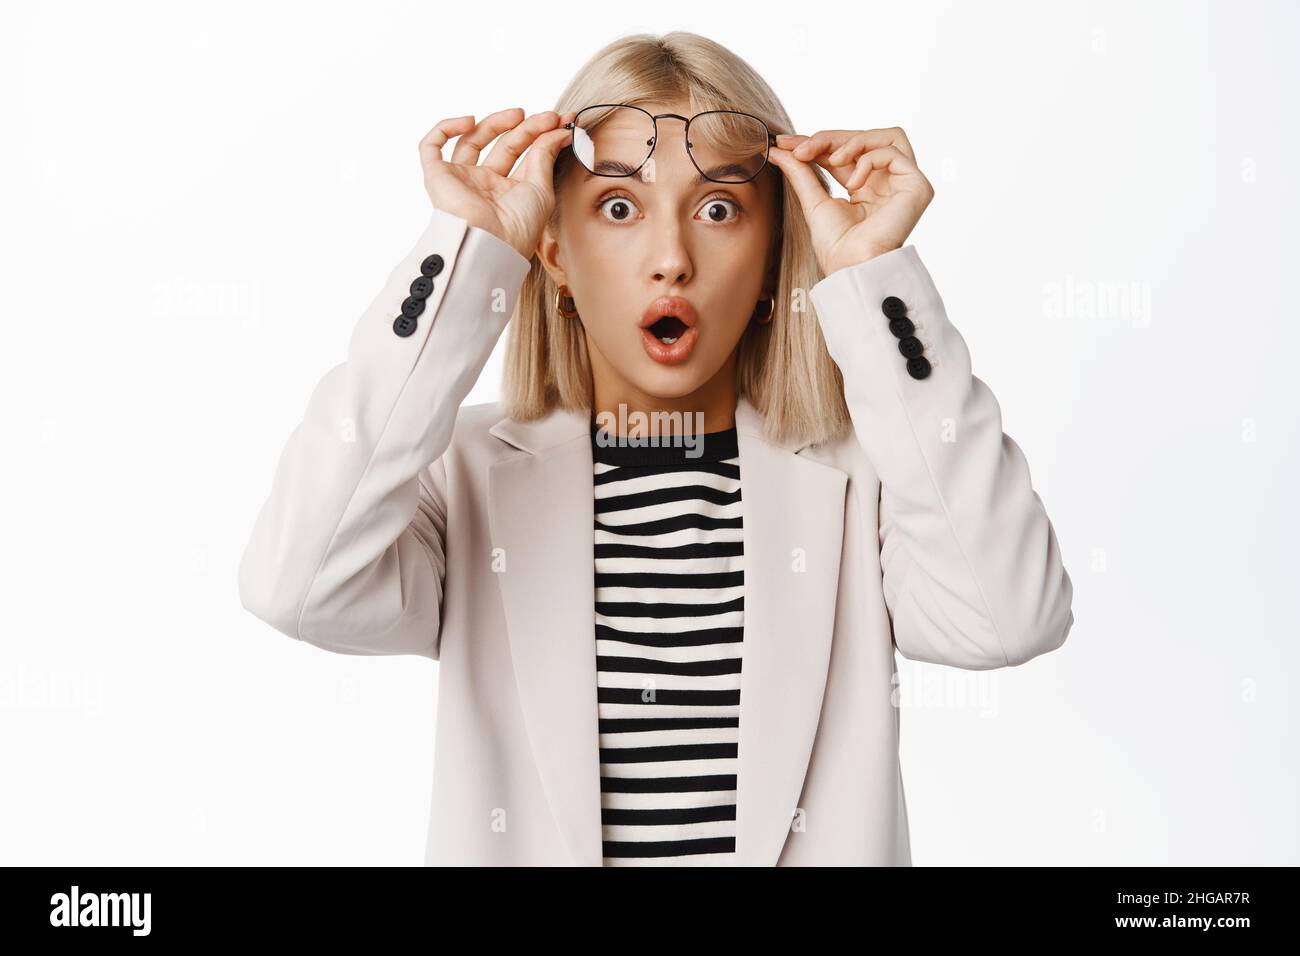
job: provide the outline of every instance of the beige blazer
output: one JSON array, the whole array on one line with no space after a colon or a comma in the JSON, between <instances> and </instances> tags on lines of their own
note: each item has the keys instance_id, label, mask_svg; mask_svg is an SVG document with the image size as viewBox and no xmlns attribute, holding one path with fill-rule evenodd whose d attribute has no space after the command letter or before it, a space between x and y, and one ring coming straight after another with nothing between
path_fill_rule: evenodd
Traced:
<instances>
[{"instance_id":1,"label":"beige blazer","mask_svg":"<svg viewBox=\"0 0 1300 956\"><path fill-rule=\"evenodd\" d=\"M588 415L558 410L530 423L507 418L495 403L461 407L512 314L529 262L508 244L437 209L355 327L346 361L324 375L284 450L239 567L239 596L247 609L282 633L338 654L417 654L440 661L433 790L425 860L430 865L600 865L602 861L595 651L592 458ZM832 355L842 370L855 434L820 447L769 439L760 413L743 397L736 409L742 487L746 574L738 765L736 862L741 865L910 865L908 822L898 758L899 713L892 699L896 649L908 658L972 669L1014 666L1062 645L1072 624L1072 585L1021 448L1002 432L999 406L988 386L972 375L969 354L914 246L909 245L824 278L808 293ZM923 379L911 376L881 306L889 295L902 300L932 369ZM423 266L434 280L426 298L410 294ZM396 321L408 296L423 303L412 323Z\"/></svg>"}]
</instances>

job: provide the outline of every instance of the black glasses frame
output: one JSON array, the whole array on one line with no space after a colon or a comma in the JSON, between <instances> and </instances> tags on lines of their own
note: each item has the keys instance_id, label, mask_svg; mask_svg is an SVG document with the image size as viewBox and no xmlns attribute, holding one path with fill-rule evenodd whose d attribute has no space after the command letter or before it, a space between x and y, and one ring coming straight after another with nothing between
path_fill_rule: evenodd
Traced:
<instances>
[{"instance_id":1,"label":"black glasses frame","mask_svg":"<svg viewBox=\"0 0 1300 956\"><path fill-rule=\"evenodd\" d=\"M718 183L737 184L751 182L767 166L771 146L775 145L776 137L761 118L741 111L731 110L711 110L698 113L689 118L675 113L651 114L643 108L629 104L595 104L581 109L573 120L563 125L572 132L568 145L575 158L587 171L595 175L613 178L625 178L638 174L652 156L659 137L657 122L661 118L671 118L681 120L685 123L684 136L688 154L694 166L705 179ZM649 148L646 156L634 171L626 173L597 172L588 168L573 148L578 119L584 111L615 107L638 110L651 119L653 134L647 144ZM695 160L689 134L690 125L697 117L725 114L744 116L760 123L766 132L767 138L762 164L751 176L742 180L719 180L709 176Z\"/></svg>"}]
</instances>

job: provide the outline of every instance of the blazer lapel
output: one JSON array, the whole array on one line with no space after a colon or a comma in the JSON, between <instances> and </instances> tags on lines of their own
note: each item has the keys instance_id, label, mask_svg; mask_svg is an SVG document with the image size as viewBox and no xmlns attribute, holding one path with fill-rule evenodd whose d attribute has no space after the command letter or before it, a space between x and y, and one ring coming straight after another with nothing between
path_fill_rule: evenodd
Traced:
<instances>
[{"instance_id":1,"label":"blazer lapel","mask_svg":"<svg viewBox=\"0 0 1300 956\"><path fill-rule=\"evenodd\" d=\"M498 575L521 704L535 760L553 813L576 864L598 866L602 863L594 593L594 514L589 413L556 409L529 423L503 417L489 431L524 453L500 459L489 468L489 518L492 544L505 560ZM742 396L736 410L745 548L745 627L741 675L736 862L740 865L775 865L790 830L817 728L830 653L839 572L847 475L843 471L798 455L803 444L775 442L765 436L762 415Z\"/></svg>"},{"instance_id":2,"label":"blazer lapel","mask_svg":"<svg viewBox=\"0 0 1300 956\"><path fill-rule=\"evenodd\" d=\"M762 415L742 396L736 409L745 553L745 627L742 653L737 795L737 865L774 866L791 830L817 729L830 656L839 579L847 474L841 470L799 455L802 443L775 443L764 435Z\"/></svg>"},{"instance_id":3,"label":"blazer lapel","mask_svg":"<svg viewBox=\"0 0 1300 956\"><path fill-rule=\"evenodd\" d=\"M533 753L552 811L576 865L602 865L595 630L593 460L587 415L557 408L543 418L527 422L503 419L489 431L528 453L495 462L489 469L489 521L493 548L500 548L505 568L498 572L509 640L523 713Z\"/></svg>"}]
</instances>

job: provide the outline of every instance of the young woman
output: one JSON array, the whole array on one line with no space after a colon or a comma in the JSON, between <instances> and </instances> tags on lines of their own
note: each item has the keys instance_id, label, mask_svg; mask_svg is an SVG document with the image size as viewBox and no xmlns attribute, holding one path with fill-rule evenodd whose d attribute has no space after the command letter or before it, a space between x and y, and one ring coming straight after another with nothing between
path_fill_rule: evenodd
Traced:
<instances>
[{"instance_id":1,"label":"young woman","mask_svg":"<svg viewBox=\"0 0 1300 956\"><path fill-rule=\"evenodd\" d=\"M348 654L417 654L441 661L433 795L426 860L429 864L910 864L907 815L899 768L894 649L913 659L975 669L1015 666L1061 645L1073 623L1071 582L1021 449L1002 432L999 404L972 371L967 349L908 235L934 194L902 129L829 130L798 136L775 95L749 65L718 44L688 33L622 38L591 58L551 111L528 116L518 109L440 121L419 145L432 218L356 326L346 361L325 375L285 450L239 569L243 605L280 631L323 649ZM503 401L461 407L507 324L510 328ZM847 189L847 200L829 196L827 173Z\"/></svg>"}]
</instances>

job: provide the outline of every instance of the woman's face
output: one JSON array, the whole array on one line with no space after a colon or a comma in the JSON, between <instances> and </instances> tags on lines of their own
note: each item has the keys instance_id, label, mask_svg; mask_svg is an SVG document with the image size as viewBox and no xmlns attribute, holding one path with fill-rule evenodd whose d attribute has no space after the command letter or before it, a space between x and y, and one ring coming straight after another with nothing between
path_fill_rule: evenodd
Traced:
<instances>
[{"instance_id":1,"label":"woman's face","mask_svg":"<svg viewBox=\"0 0 1300 956\"><path fill-rule=\"evenodd\" d=\"M625 177L594 176L574 161L559 190L559 235L543 234L538 255L556 283L568 287L585 331L598 408L611 408L621 401L641 407L667 403L676 408L700 408L718 395L735 394L735 349L759 301L767 297L775 286L773 239L777 224L776 167L769 165L750 183L726 184L701 179L685 148L683 121L661 117L655 151L639 174ZM658 313L681 316L694 327L686 330L669 319L650 331L643 327L658 319ZM644 107L652 114L666 112L691 115L684 103Z\"/></svg>"}]
</instances>

